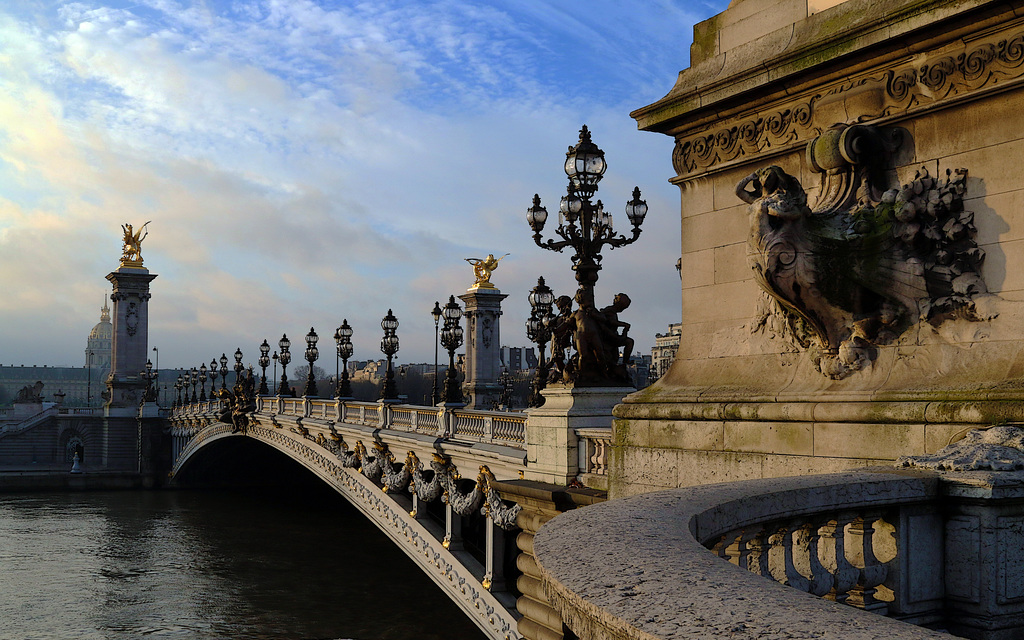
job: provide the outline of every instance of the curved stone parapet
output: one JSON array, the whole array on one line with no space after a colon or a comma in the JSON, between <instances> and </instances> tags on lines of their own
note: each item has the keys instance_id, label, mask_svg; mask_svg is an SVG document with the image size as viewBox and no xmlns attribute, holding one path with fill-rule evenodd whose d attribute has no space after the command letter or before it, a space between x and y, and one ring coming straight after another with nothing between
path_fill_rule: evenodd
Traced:
<instances>
[{"instance_id":1,"label":"curved stone parapet","mask_svg":"<svg viewBox=\"0 0 1024 640\"><path fill-rule=\"evenodd\" d=\"M938 496L940 480L936 474L887 472L883 470L740 482L664 491L611 501L561 514L540 529L533 543L546 594L565 622L582 640L605 638L651 639L840 638L844 640L950 638L944 634L807 594L808 584L792 580L798 573L790 572L790 587L757 574L750 556L744 556L745 569L730 563L725 547L746 541L745 532L765 530L765 523L799 523L829 513L926 509ZM792 569L795 543L779 546L770 559L784 565L783 570ZM897 561L890 561L895 574L907 579L907 571L900 572Z\"/></svg>"}]
</instances>

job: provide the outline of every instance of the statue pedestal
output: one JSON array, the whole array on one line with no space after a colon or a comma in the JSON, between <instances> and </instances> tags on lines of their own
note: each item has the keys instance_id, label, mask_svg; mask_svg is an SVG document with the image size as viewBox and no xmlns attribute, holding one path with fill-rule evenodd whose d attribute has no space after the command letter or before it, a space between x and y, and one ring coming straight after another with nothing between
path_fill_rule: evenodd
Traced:
<instances>
[{"instance_id":1,"label":"statue pedestal","mask_svg":"<svg viewBox=\"0 0 1024 640\"><path fill-rule=\"evenodd\" d=\"M577 429L607 428L610 434L613 420L612 408L621 402L626 395L635 391L633 387L569 387L561 385L552 385L542 391L545 401L542 407L529 409L526 433L527 467L524 478L530 480L565 486L574 481L580 471L579 461Z\"/></svg>"},{"instance_id":2,"label":"statue pedestal","mask_svg":"<svg viewBox=\"0 0 1024 640\"><path fill-rule=\"evenodd\" d=\"M500 334L499 319L501 315L501 301L508 296L493 288L475 288L458 297L465 303L465 316L467 320L466 343L466 377L463 387L463 392L467 397L467 408L479 410L490 410L499 399L502 392L502 385L497 381L500 374Z\"/></svg>"},{"instance_id":3,"label":"statue pedestal","mask_svg":"<svg viewBox=\"0 0 1024 640\"><path fill-rule=\"evenodd\" d=\"M131 268L123 266L106 276L113 286L111 297L113 304L112 322L113 333L111 372L107 382L109 393L108 406L138 408L147 384L140 374L144 371L148 356L148 306L150 282L157 277L144 268Z\"/></svg>"}]
</instances>

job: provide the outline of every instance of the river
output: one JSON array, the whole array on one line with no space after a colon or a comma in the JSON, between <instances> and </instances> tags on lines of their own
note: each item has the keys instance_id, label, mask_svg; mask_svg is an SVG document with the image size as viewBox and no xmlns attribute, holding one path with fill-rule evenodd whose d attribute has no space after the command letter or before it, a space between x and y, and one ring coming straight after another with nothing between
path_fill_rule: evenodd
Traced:
<instances>
[{"instance_id":1,"label":"river","mask_svg":"<svg viewBox=\"0 0 1024 640\"><path fill-rule=\"evenodd\" d=\"M0 494L0 639L25 640L49 638L123 640L143 638L211 638L290 639L351 638L357 640L481 640L483 634L391 541L334 492L309 488L300 491L218 490Z\"/></svg>"}]
</instances>

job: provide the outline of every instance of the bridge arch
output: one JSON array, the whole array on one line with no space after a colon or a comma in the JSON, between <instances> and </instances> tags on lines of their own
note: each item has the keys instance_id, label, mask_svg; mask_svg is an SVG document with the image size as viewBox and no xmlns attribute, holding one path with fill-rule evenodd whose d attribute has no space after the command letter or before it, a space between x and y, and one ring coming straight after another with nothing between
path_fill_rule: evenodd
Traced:
<instances>
[{"instance_id":1,"label":"bridge arch","mask_svg":"<svg viewBox=\"0 0 1024 640\"><path fill-rule=\"evenodd\" d=\"M171 419L175 458L171 474L172 483L183 481L223 455L236 455L239 449L253 451L252 446L266 447L286 456L341 494L407 554L476 624L490 638L513 640L519 638L514 597L508 593L493 593L488 589L496 573L489 554L485 567L474 561L447 536L439 536L424 518L426 508L417 497L431 485L437 489L447 480L445 495L449 510L452 504L487 512L487 552L493 551L492 522L499 521L512 529L517 509L508 509L487 486L486 475L482 474L473 490L462 492L458 488L460 478L457 468L431 463L435 473L423 472L421 465L410 472L410 458L396 466L386 443L371 432L366 439L375 455L370 455L361 437L352 452L333 425L301 420L283 423L279 416L254 414L252 422L244 431L233 430L233 425L214 421L211 413ZM401 495L410 483L415 486L419 482L426 486L412 489L411 505L403 505ZM260 456L254 456L253 464L259 464Z\"/></svg>"}]
</instances>

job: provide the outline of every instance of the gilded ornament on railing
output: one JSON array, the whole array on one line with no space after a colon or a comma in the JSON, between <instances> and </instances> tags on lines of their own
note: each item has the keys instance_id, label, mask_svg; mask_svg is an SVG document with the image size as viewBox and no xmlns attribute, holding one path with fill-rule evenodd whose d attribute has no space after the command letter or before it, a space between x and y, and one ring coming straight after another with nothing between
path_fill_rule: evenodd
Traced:
<instances>
[{"instance_id":1,"label":"gilded ornament on railing","mask_svg":"<svg viewBox=\"0 0 1024 640\"><path fill-rule=\"evenodd\" d=\"M743 179L736 187L736 195L749 205L751 227L748 243L749 260L756 280L774 303L754 327L755 332L769 326L769 315L782 321L774 325L810 352L820 372L836 380L868 366L876 358L878 345L890 343L918 319L938 325L948 319L984 320L975 308L975 297L988 292L979 272L985 253L976 243L973 213L963 209L967 169L947 170L945 181L933 178L923 168L909 184L887 190L883 182L886 157L899 145L901 130L884 133L874 127L837 125L808 144L807 157L811 169L822 174L819 198L812 210L800 182L777 166L765 167Z\"/></svg>"},{"instance_id":2,"label":"gilded ornament on railing","mask_svg":"<svg viewBox=\"0 0 1024 640\"><path fill-rule=\"evenodd\" d=\"M143 260L141 252L141 243L149 235L145 230L151 221L147 221L141 228L135 231L130 223L126 223L122 225L123 235L123 251L120 263L121 267L129 267L138 268L143 266Z\"/></svg>"},{"instance_id":3,"label":"gilded ornament on railing","mask_svg":"<svg viewBox=\"0 0 1024 640\"><path fill-rule=\"evenodd\" d=\"M478 258L465 258L473 267L475 281L470 290L483 289L493 289L497 288L490 282L490 276L492 272L496 270L499 262L510 254L507 253L500 258L495 258L493 254L489 254L486 258L482 259Z\"/></svg>"}]
</instances>

